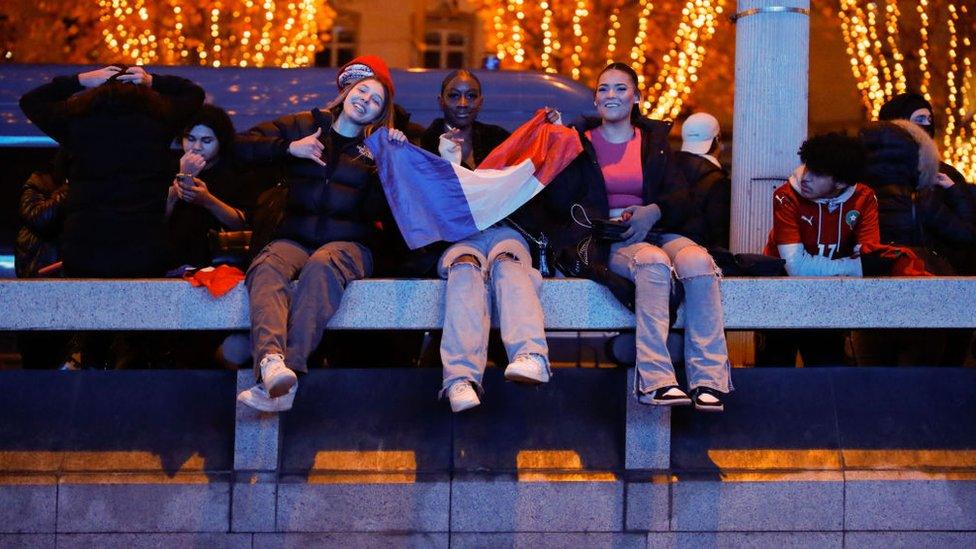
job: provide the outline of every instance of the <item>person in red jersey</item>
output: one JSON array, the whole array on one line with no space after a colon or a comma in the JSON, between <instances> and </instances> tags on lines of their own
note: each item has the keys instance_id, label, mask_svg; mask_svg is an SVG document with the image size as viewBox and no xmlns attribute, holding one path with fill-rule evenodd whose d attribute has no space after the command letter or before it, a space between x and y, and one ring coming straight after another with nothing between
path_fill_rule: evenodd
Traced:
<instances>
[{"instance_id":1,"label":"person in red jersey","mask_svg":"<svg viewBox=\"0 0 976 549\"><path fill-rule=\"evenodd\" d=\"M862 265L861 249L875 247L880 243L877 200L873 191L857 181L863 169L865 154L858 139L838 133L830 133L812 137L802 144L799 152L801 164L786 183L775 191L773 197L774 223L764 253L785 259L787 273L792 276L862 276L865 270Z\"/></svg>"},{"instance_id":2,"label":"person in red jersey","mask_svg":"<svg viewBox=\"0 0 976 549\"><path fill-rule=\"evenodd\" d=\"M802 163L785 184L775 191L773 197L774 223L765 249L765 254L784 258L788 274L792 276L860 276L874 273L880 266L874 255L862 255L862 249L878 245L880 241L877 198L870 188L858 182L863 170L866 156L859 139L836 133L813 136L801 145L799 155ZM847 332L839 330L768 330L762 332L761 342L757 351L757 366L794 366L798 351L805 366L839 366L848 362L844 350Z\"/></svg>"}]
</instances>

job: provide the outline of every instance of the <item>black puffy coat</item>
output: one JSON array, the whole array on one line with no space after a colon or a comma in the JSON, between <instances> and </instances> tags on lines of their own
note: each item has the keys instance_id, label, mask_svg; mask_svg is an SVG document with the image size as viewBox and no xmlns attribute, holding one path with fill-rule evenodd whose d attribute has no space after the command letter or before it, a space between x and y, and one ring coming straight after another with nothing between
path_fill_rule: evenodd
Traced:
<instances>
[{"instance_id":1,"label":"black puffy coat","mask_svg":"<svg viewBox=\"0 0 976 549\"><path fill-rule=\"evenodd\" d=\"M548 229L555 249L563 249L575 245L589 234L589 230L572 221L571 209L575 203L581 205L590 219L607 219L609 215L609 202L604 177L599 165L593 144L585 137L585 131L598 127L601 123L599 118L586 118L571 125L580 133L583 150L571 164L561 172L542 194L546 196L546 208L549 212L558 211L559 219L549 216L562 225ZM641 152L643 180L643 204L656 204L660 207L662 216L653 229L655 232L683 234L689 218L693 213L693 206L686 182L666 139L673 124L641 117L634 125L641 133ZM597 261L606 263L608 259L608 248L600 253Z\"/></svg>"},{"instance_id":2,"label":"black puffy coat","mask_svg":"<svg viewBox=\"0 0 976 549\"><path fill-rule=\"evenodd\" d=\"M37 271L60 260L60 239L64 218L63 204L68 191L67 183L63 179L58 181L53 174L46 172L34 172L24 184L19 205L19 213L22 223L16 238L15 251L15 270L18 278L27 278L37 276Z\"/></svg>"},{"instance_id":3,"label":"black puffy coat","mask_svg":"<svg viewBox=\"0 0 976 549\"><path fill-rule=\"evenodd\" d=\"M310 249L316 249L329 242L346 241L365 243L373 236L374 224L385 203L373 159L360 138L344 139L331 130L332 118L328 113L316 110L288 115L259 125L238 137L235 143L235 153L240 162L258 164L276 163L282 167L287 190L283 216L271 236L276 239L287 239L297 242ZM322 131L320 139L325 148L322 155L327 165L323 167L311 160L293 157L288 152L289 143L314 133L320 127Z\"/></svg>"},{"instance_id":4,"label":"black puffy coat","mask_svg":"<svg viewBox=\"0 0 976 549\"><path fill-rule=\"evenodd\" d=\"M731 197L731 180L726 170L700 155L684 151L675 152L675 159L688 185L694 214L689 216L681 232L702 246L707 248L716 247L729 249Z\"/></svg>"},{"instance_id":5,"label":"black puffy coat","mask_svg":"<svg viewBox=\"0 0 976 549\"><path fill-rule=\"evenodd\" d=\"M66 149L73 157L68 176L71 182L66 200L62 250L65 272L68 276L121 277L159 276L166 270L166 247L165 202L174 171L171 144L190 117L203 103L204 91L185 78L152 74L152 89L112 81L84 92L77 76L60 77L25 94L20 101L20 106L29 119Z\"/></svg>"},{"instance_id":6,"label":"black puffy coat","mask_svg":"<svg viewBox=\"0 0 976 549\"><path fill-rule=\"evenodd\" d=\"M956 184L947 189L931 184L938 169L939 162L933 158L934 145L923 141L929 138L920 130L915 132L908 122L902 124L882 122L870 124L860 131L860 140L867 150L864 181L873 188L878 198L881 243L908 246L924 252L930 269L937 274L950 274L943 263L947 260L955 271L966 271L963 257L976 243L976 201L967 185Z\"/></svg>"}]
</instances>

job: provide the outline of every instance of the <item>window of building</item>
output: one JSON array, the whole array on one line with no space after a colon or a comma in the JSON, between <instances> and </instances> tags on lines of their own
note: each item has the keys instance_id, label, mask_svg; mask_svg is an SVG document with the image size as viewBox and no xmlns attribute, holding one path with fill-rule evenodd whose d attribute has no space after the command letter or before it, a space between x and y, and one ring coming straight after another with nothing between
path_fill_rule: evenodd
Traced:
<instances>
[{"instance_id":1,"label":"window of building","mask_svg":"<svg viewBox=\"0 0 976 549\"><path fill-rule=\"evenodd\" d=\"M340 14L336 16L334 27L322 36L325 42L324 47L315 54L315 66L326 67L339 67L356 57L358 40L358 14Z\"/></svg>"},{"instance_id":2,"label":"window of building","mask_svg":"<svg viewBox=\"0 0 976 549\"><path fill-rule=\"evenodd\" d=\"M468 65L467 61L469 45L468 37L461 30L453 28L435 28L429 25L425 33L423 59L423 68L462 68Z\"/></svg>"}]
</instances>

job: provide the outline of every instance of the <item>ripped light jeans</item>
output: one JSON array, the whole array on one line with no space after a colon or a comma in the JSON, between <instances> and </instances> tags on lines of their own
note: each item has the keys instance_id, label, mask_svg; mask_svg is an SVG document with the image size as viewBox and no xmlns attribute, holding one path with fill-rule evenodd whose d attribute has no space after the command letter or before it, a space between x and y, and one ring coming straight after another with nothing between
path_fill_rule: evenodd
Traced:
<instances>
[{"instance_id":1,"label":"ripped light jeans","mask_svg":"<svg viewBox=\"0 0 976 549\"><path fill-rule=\"evenodd\" d=\"M660 388L678 384L666 342L669 329L669 301L674 273L684 289L684 316L685 320L684 343L685 365L689 389L707 387L727 394L732 390L719 282L720 271L706 250L685 237L673 233L656 236L654 244L643 242L628 245L616 244L611 248L610 267L612 271L633 281L636 286L636 347L637 393L648 393Z\"/></svg>"},{"instance_id":2,"label":"ripped light jeans","mask_svg":"<svg viewBox=\"0 0 976 549\"><path fill-rule=\"evenodd\" d=\"M520 234L509 227L496 225L453 245L444 252L439 262L439 275L447 280L443 334L440 349L443 366L443 390L461 378L473 382L480 392L483 375L486 367L492 301L497 311L502 340L510 361L524 355L534 355L548 368L548 348L545 335L543 313L539 295L542 279L539 271L533 268L527 244Z\"/></svg>"}]
</instances>

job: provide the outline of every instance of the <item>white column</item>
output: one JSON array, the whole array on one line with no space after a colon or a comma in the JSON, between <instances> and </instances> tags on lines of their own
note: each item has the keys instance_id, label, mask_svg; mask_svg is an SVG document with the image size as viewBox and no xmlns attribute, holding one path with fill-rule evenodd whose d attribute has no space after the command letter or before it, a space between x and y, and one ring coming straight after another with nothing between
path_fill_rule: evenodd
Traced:
<instances>
[{"instance_id":1,"label":"white column","mask_svg":"<svg viewBox=\"0 0 976 549\"><path fill-rule=\"evenodd\" d=\"M733 125L732 200L730 248L735 252L761 253L772 224L772 193L798 164L797 150L807 135L809 50L809 0L738 0L737 5L734 112ZM799 8L807 13L787 11Z\"/></svg>"},{"instance_id":2,"label":"white column","mask_svg":"<svg viewBox=\"0 0 976 549\"><path fill-rule=\"evenodd\" d=\"M733 117L733 150L730 248L734 252L761 253L772 225L772 194L798 163L797 151L807 134L809 47L809 0L738 0L737 4L734 112ZM729 332L727 336L730 360L735 366L750 366L755 364L754 332Z\"/></svg>"}]
</instances>

